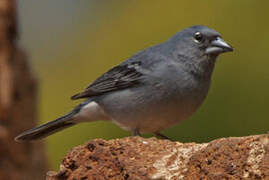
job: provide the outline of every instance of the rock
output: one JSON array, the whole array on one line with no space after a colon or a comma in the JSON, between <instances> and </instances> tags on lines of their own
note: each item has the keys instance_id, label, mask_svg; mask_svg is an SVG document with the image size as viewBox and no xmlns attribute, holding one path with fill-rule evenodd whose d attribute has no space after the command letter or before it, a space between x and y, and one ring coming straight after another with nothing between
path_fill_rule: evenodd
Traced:
<instances>
[{"instance_id":1,"label":"rock","mask_svg":"<svg viewBox=\"0 0 269 180\"><path fill-rule=\"evenodd\" d=\"M44 146L42 142L32 143L18 143L14 141L14 137L23 131L36 125L37 121L37 82L35 74L33 73L27 57L27 53L22 49L18 42L17 13L16 9L17 5L17 0L1 0L0 3L0 180L17 180L44 179L47 168L47 163Z\"/></svg>"},{"instance_id":2,"label":"rock","mask_svg":"<svg viewBox=\"0 0 269 180\"><path fill-rule=\"evenodd\" d=\"M269 179L269 135L254 135L256 136L241 137L223 138L212 141L208 143L199 144L195 143L186 143L174 142L167 140L161 140L154 138L147 139L140 137L128 137L120 139L116 139L107 141L100 139L93 140L83 145L73 148L66 156L63 160L59 172L51 172L47 174L47 179L52 180L71 179L69 180L104 179L116 180L139 179L163 179L167 180L174 179L212 179L216 180L221 179Z\"/></svg>"}]
</instances>

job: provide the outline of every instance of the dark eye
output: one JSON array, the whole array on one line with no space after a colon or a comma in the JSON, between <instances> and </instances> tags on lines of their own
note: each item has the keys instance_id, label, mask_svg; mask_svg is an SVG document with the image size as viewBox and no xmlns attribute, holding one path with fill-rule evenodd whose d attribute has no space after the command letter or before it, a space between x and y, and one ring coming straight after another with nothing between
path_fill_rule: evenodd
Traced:
<instances>
[{"instance_id":1,"label":"dark eye","mask_svg":"<svg viewBox=\"0 0 269 180\"><path fill-rule=\"evenodd\" d=\"M201 33L200 32L196 32L194 35L194 37L195 41L200 43L201 42L203 41L203 37Z\"/></svg>"}]
</instances>

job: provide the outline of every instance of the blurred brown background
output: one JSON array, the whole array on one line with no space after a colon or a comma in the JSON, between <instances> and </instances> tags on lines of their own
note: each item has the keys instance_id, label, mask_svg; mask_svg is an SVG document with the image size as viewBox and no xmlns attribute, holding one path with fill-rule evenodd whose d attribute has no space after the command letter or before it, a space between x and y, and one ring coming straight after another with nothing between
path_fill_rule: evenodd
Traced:
<instances>
[{"instance_id":1,"label":"blurred brown background","mask_svg":"<svg viewBox=\"0 0 269 180\"><path fill-rule=\"evenodd\" d=\"M19 17L21 36L20 44L27 50L35 71L40 79L39 110L40 123L52 120L69 111L77 102L72 102L68 97L82 90L91 82L107 70L140 50L164 41L181 29L198 24L206 25L220 32L226 41L233 45L235 52L222 55L217 62L209 95L206 101L197 113L191 119L163 132L168 136L176 140L185 142L189 141L204 142L224 136L243 136L253 134L266 133L269 129L268 113L269 101L269 57L268 53L269 35L268 11L269 1L237 0L215 1L211 0L197 1L180 1L176 0L164 1L149 0L145 1L126 1L122 0L108 1L100 1L96 0L84 1L60 0L56 1L50 0L44 1L28 0L18 2ZM89 124L83 124L73 127L47 138L47 152L53 168L57 169L63 155L72 147L94 138L100 138L109 139L131 135L111 123L97 122Z\"/></svg>"}]
</instances>

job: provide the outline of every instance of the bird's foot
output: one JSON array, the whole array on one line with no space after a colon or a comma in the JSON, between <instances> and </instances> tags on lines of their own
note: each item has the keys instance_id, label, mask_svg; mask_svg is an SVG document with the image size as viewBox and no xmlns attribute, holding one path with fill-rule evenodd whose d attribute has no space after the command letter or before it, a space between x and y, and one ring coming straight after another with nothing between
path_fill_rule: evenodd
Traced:
<instances>
[{"instance_id":1,"label":"bird's foot","mask_svg":"<svg viewBox=\"0 0 269 180\"><path fill-rule=\"evenodd\" d=\"M141 136L140 131L139 133L139 129L134 129L132 132L133 136Z\"/></svg>"},{"instance_id":2,"label":"bird's foot","mask_svg":"<svg viewBox=\"0 0 269 180\"><path fill-rule=\"evenodd\" d=\"M154 133L156 137L160 137L159 138L168 140L172 141L174 140L172 140L166 136L158 132L157 132L155 133Z\"/></svg>"}]
</instances>

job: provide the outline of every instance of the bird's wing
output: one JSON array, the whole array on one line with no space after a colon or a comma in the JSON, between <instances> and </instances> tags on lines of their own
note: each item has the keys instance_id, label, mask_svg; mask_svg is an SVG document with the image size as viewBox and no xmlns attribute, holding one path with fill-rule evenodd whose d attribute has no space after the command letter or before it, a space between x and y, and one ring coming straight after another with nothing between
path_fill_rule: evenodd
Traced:
<instances>
[{"instance_id":1,"label":"bird's wing","mask_svg":"<svg viewBox=\"0 0 269 180\"><path fill-rule=\"evenodd\" d=\"M141 63L142 62L133 62L130 64L122 64L115 67L110 70L97 79L84 90L84 92L79 93L71 97L72 100L74 100L82 98L87 98L104 94L108 92L116 91L119 90L135 86L141 83L142 73L137 71L137 67L139 67Z\"/></svg>"}]
</instances>

